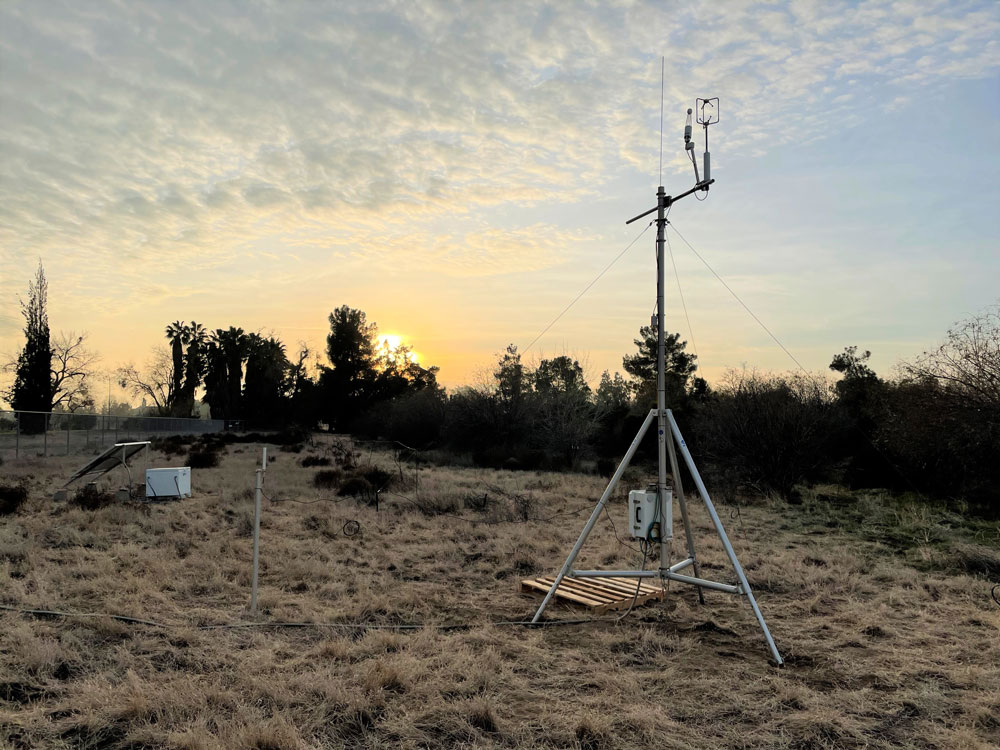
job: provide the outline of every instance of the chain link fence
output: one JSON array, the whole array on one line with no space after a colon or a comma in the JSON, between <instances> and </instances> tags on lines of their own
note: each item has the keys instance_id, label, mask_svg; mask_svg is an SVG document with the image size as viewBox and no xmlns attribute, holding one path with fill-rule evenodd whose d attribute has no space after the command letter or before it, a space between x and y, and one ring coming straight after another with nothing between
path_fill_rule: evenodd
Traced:
<instances>
[{"instance_id":1,"label":"chain link fence","mask_svg":"<svg viewBox=\"0 0 1000 750\"><path fill-rule=\"evenodd\" d=\"M240 429L241 424L224 420L156 417L127 415L123 416L97 414L19 411L0 411L0 458L7 460L35 456L90 455L118 442L134 441L177 435L215 433L230 429Z\"/></svg>"}]
</instances>

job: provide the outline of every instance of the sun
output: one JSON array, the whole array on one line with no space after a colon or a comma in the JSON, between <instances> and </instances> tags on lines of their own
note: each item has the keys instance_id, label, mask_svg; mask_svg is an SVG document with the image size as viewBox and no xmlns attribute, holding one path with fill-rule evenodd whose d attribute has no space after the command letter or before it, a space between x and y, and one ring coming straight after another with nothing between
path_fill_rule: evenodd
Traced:
<instances>
[{"instance_id":1,"label":"sun","mask_svg":"<svg viewBox=\"0 0 1000 750\"><path fill-rule=\"evenodd\" d=\"M397 350L406 343L404 337L398 334L387 333L379 335L377 340L379 349L384 349L391 353ZM407 357L409 361L416 363L419 361L419 355L415 352L410 350Z\"/></svg>"},{"instance_id":2,"label":"sun","mask_svg":"<svg viewBox=\"0 0 1000 750\"><path fill-rule=\"evenodd\" d=\"M403 342L402 336L394 334L381 334L378 338L378 344L379 348L386 348L392 351L396 350Z\"/></svg>"}]
</instances>

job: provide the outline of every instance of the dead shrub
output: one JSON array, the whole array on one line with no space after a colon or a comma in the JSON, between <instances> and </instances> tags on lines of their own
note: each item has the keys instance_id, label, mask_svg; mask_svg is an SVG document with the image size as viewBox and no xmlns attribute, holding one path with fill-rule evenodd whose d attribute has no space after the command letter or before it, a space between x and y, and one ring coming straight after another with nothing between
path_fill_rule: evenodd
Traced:
<instances>
[{"instance_id":1,"label":"dead shrub","mask_svg":"<svg viewBox=\"0 0 1000 750\"><path fill-rule=\"evenodd\" d=\"M421 497L418 503L413 503L422 513L428 516L457 514L461 508L458 498L452 495L445 494L429 497Z\"/></svg>"},{"instance_id":2,"label":"dead shrub","mask_svg":"<svg viewBox=\"0 0 1000 750\"><path fill-rule=\"evenodd\" d=\"M244 538L248 538L253 536L254 524L254 513L250 511L243 511L236 516L236 531L237 535Z\"/></svg>"},{"instance_id":3,"label":"dead shrub","mask_svg":"<svg viewBox=\"0 0 1000 750\"><path fill-rule=\"evenodd\" d=\"M80 489L71 497L69 502L73 505L85 510L97 510L112 505L115 501L114 495L106 490L98 489L96 485L92 484L88 484Z\"/></svg>"},{"instance_id":4,"label":"dead shrub","mask_svg":"<svg viewBox=\"0 0 1000 750\"><path fill-rule=\"evenodd\" d=\"M610 736L608 728L588 718L584 718L576 727L575 734L577 740L582 750L600 750L608 745Z\"/></svg>"},{"instance_id":5,"label":"dead shrub","mask_svg":"<svg viewBox=\"0 0 1000 750\"><path fill-rule=\"evenodd\" d=\"M989 548L984 546L969 544L955 545L953 549L954 561L958 568L965 572L975 575L980 575L992 580L1000 580L1000 554Z\"/></svg>"},{"instance_id":6,"label":"dead shrub","mask_svg":"<svg viewBox=\"0 0 1000 750\"><path fill-rule=\"evenodd\" d=\"M513 512L517 519L523 521L528 521L533 517L537 503L533 495L529 494L515 494L512 499Z\"/></svg>"},{"instance_id":7,"label":"dead shrub","mask_svg":"<svg viewBox=\"0 0 1000 750\"><path fill-rule=\"evenodd\" d=\"M9 515L15 513L24 503L27 499L28 495L27 488L22 485L0 485L0 515Z\"/></svg>"},{"instance_id":8,"label":"dead shrub","mask_svg":"<svg viewBox=\"0 0 1000 750\"><path fill-rule=\"evenodd\" d=\"M346 444L341 442L335 442L327 449L333 459L337 464L346 469L353 469L356 465L357 454Z\"/></svg>"},{"instance_id":9,"label":"dead shrub","mask_svg":"<svg viewBox=\"0 0 1000 750\"><path fill-rule=\"evenodd\" d=\"M378 663L367 676L364 681L364 689L370 693L392 693L397 694L405 692L407 688L404 679L396 668Z\"/></svg>"},{"instance_id":10,"label":"dead shrub","mask_svg":"<svg viewBox=\"0 0 1000 750\"><path fill-rule=\"evenodd\" d=\"M478 494L479 493L465 496L463 502L463 506L467 509L477 512L484 513L489 510L491 503L488 493Z\"/></svg>"},{"instance_id":11,"label":"dead shrub","mask_svg":"<svg viewBox=\"0 0 1000 750\"><path fill-rule=\"evenodd\" d=\"M474 702L470 708L468 718L470 725L479 730L484 732L493 734L499 731L496 719L489 704L484 701L480 700Z\"/></svg>"}]
</instances>

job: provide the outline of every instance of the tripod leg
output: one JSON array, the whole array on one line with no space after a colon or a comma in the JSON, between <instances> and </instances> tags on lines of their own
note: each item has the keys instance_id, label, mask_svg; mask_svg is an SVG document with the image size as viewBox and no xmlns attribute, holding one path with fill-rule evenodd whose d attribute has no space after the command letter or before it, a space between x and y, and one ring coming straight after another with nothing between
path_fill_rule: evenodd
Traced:
<instances>
[{"instance_id":1,"label":"tripod leg","mask_svg":"<svg viewBox=\"0 0 1000 750\"><path fill-rule=\"evenodd\" d=\"M701 578L699 563L696 556L693 533L689 517L683 489L682 479L677 460L674 440L672 436L668 443L669 456L675 492L681 512L685 531L688 556L692 559L695 576ZM699 603L705 604L704 589L699 586L698 591Z\"/></svg>"},{"instance_id":2,"label":"tripod leg","mask_svg":"<svg viewBox=\"0 0 1000 750\"><path fill-rule=\"evenodd\" d=\"M537 623L556 590L572 566L579 552L600 515L607 501L610 497L639 446L654 417L655 410L651 410L646 418L603 494L556 578L543 600L533 618L531 623Z\"/></svg>"},{"instance_id":3,"label":"tripod leg","mask_svg":"<svg viewBox=\"0 0 1000 750\"><path fill-rule=\"evenodd\" d=\"M742 591L747 597L752 609L761 628L770 651L776 662L780 667L784 662L776 646L750 587L742 567L737 557L695 464L670 410L668 410L668 420L672 431L698 490L702 497L711 519L736 574Z\"/></svg>"}]
</instances>

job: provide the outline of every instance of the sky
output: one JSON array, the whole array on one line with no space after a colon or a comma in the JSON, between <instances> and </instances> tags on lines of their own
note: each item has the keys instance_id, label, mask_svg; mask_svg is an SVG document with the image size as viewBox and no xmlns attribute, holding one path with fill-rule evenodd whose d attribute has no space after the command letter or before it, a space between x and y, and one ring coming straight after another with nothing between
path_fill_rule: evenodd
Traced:
<instances>
[{"instance_id":1,"label":"sky","mask_svg":"<svg viewBox=\"0 0 1000 750\"><path fill-rule=\"evenodd\" d=\"M18 303L40 258L48 278L52 331L86 332L105 369L146 361L174 319L276 334L293 353L302 342L322 354L329 312L342 304L363 310L382 332L400 335L452 387L480 378L510 342L524 349L642 231L640 239L526 353L528 360L565 354L581 359L592 381L620 366L655 304L655 229L625 220L653 206L660 177L661 58L662 64L662 185L673 195L695 184L682 139L685 111L699 97L720 97L721 120L709 131L715 184L704 202L689 197L672 207L666 327L682 334L710 382L741 366L782 372L796 366L680 238L684 237L805 368L820 373L846 345L872 350L871 364L882 374L941 341L950 325L999 302L1000 4L993 2L424 2L14 2L0 3L0 353L14 352L24 339Z\"/></svg>"}]
</instances>

